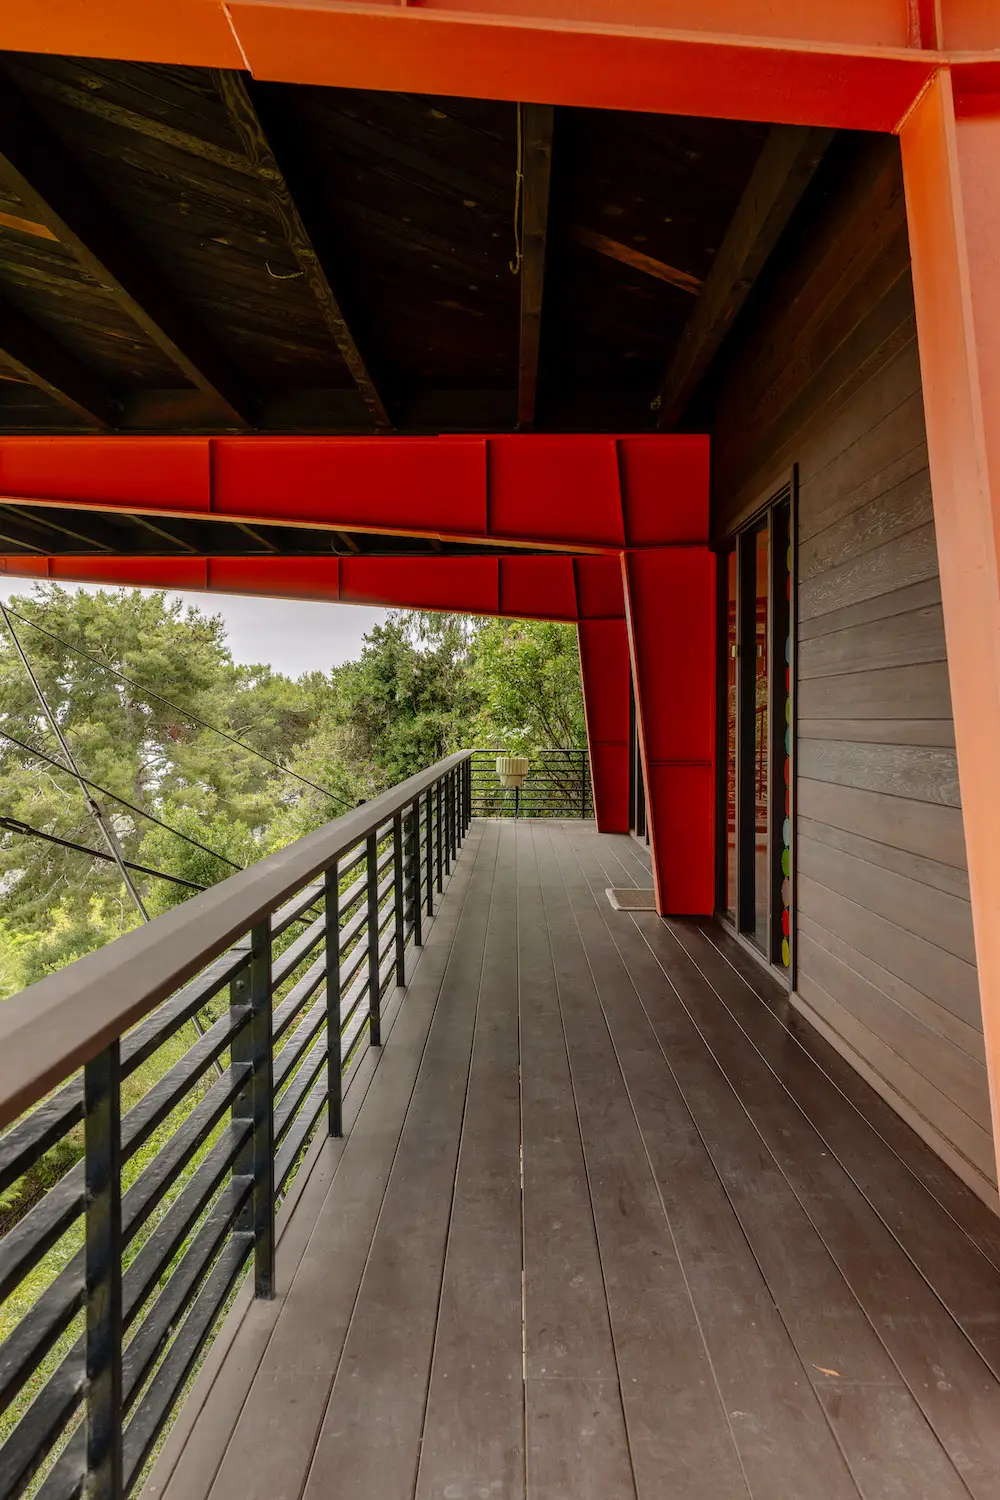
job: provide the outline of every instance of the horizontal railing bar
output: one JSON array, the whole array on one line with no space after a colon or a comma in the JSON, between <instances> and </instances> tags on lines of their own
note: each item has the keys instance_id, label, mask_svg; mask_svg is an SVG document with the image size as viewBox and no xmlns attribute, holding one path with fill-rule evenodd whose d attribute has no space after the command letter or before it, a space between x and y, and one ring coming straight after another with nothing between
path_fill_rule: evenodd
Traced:
<instances>
[{"instance_id":1,"label":"horizontal railing bar","mask_svg":"<svg viewBox=\"0 0 1000 1500\"><path fill-rule=\"evenodd\" d=\"M17 1500L40 1468L82 1398L85 1384L85 1362L82 1352L77 1359L63 1361L36 1397L0 1450L0 1493L8 1500ZM46 1482L39 1492L38 1500L49 1500L58 1492ZM81 1472L73 1494L82 1490L83 1476Z\"/></svg>"},{"instance_id":2,"label":"horizontal railing bar","mask_svg":"<svg viewBox=\"0 0 1000 1500\"><path fill-rule=\"evenodd\" d=\"M126 1414L140 1392L142 1384L169 1338L177 1319L183 1316L219 1249L221 1242L249 1197L253 1179L240 1177L232 1179L200 1228L135 1337L123 1351L122 1372L122 1411ZM53 1493L70 1496L75 1493L85 1456L85 1436L82 1424L74 1432L47 1479ZM67 1358L80 1357L85 1349L82 1338Z\"/></svg>"},{"instance_id":3,"label":"horizontal railing bar","mask_svg":"<svg viewBox=\"0 0 1000 1500\"><path fill-rule=\"evenodd\" d=\"M278 1144L283 1139L291 1124L303 1099L325 1069L327 1054L327 1043L324 1037L307 1050L302 1066L274 1108L274 1139Z\"/></svg>"},{"instance_id":4,"label":"horizontal railing bar","mask_svg":"<svg viewBox=\"0 0 1000 1500\"><path fill-rule=\"evenodd\" d=\"M319 955L301 977L283 1001L274 1009L272 1019L272 1045L276 1044L284 1035L315 992L324 981L326 973L326 952Z\"/></svg>"},{"instance_id":5,"label":"horizontal railing bar","mask_svg":"<svg viewBox=\"0 0 1000 1500\"><path fill-rule=\"evenodd\" d=\"M233 1007L209 1028L149 1090L121 1120L121 1156L124 1163L141 1147L172 1112L200 1078L222 1054L248 1023L250 1016L249 1006Z\"/></svg>"},{"instance_id":6,"label":"horizontal railing bar","mask_svg":"<svg viewBox=\"0 0 1000 1500\"><path fill-rule=\"evenodd\" d=\"M5 1126L160 1004L252 927L275 911L372 830L381 826L468 757L460 751L299 840L53 974L6 1001L0 1009L0 1127Z\"/></svg>"},{"instance_id":7,"label":"horizontal railing bar","mask_svg":"<svg viewBox=\"0 0 1000 1500\"><path fill-rule=\"evenodd\" d=\"M3 1165L0 1169L0 1192L4 1192L48 1150L83 1119L83 1096L82 1081L77 1077L38 1106L32 1113L12 1126L0 1139L0 1151L3 1155Z\"/></svg>"},{"instance_id":8,"label":"horizontal railing bar","mask_svg":"<svg viewBox=\"0 0 1000 1500\"><path fill-rule=\"evenodd\" d=\"M209 968L180 990L177 995L157 1008L147 1019L121 1040L121 1070L123 1079L154 1054L164 1042L236 977L247 963L250 950L242 945L237 945L215 960Z\"/></svg>"},{"instance_id":9,"label":"horizontal railing bar","mask_svg":"<svg viewBox=\"0 0 1000 1500\"><path fill-rule=\"evenodd\" d=\"M126 1247L214 1128L252 1072L249 1064L233 1065L216 1081L124 1195L122 1202L122 1243Z\"/></svg>"},{"instance_id":10,"label":"horizontal railing bar","mask_svg":"<svg viewBox=\"0 0 1000 1500\"><path fill-rule=\"evenodd\" d=\"M18 1323L0 1348L0 1412L4 1412L83 1305L85 1293L83 1254L79 1251L50 1284Z\"/></svg>"},{"instance_id":11,"label":"horizontal railing bar","mask_svg":"<svg viewBox=\"0 0 1000 1500\"><path fill-rule=\"evenodd\" d=\"M223 1238L235 1222L252 1191L252 1177L236 1176L231 1179L201 1225L161 1293L123 1352L122 1377L122 1404L124 1413L128 1412L141 1392L142 1385L180 1318L185 1314L219 1249Z\"/></svg>"},{"instance_id":12,"label":"horizontal railing bar","mask_svg":"<svg viewBox=\"0 0 1000 1500\"><path fill-rule=\"evenodd\" d=\"M297 1113L293 1123L275 1155L275 1183L276 1197L281 1194L305 1144L319 1117L326 1108L326 1080L321 1078L313 1087Z\"/></svg>"},{"instance_id":13,"label":"horizontal railing bar","mask_svg":"<svg viewBox=\"0 0 1000 1500\"><path fill-rule=\"evenodd\" d=\"M56 1183L0 1241L0 1302L6 1298L83 1211L84 1203L84 1176L83 1163L79 1162Z\"/></svg>"},{"instance_id":14,"label":"horizontal railing bar","mask_svg":"<svg viewBox=\"0 0 1000 1500\"><path fill-rule=\"evenodd\" d=\"M283 953L273 961L272 972L272 988L276 991L325 937L325 916L320 916L313 921L299 937L295 939Z\"/></svg>"},{"instance_id":15,"label":"horizontal railing bar","mask_svg":"<svg viewBox=\"0 0 1000 1500\"><path fill-rule=\"evenodd\" d=\"M316 1034L326 1022L327 1015L326 994L305 1014L298 1027L289 1041L273 1062L273 1084L275 1096L282 1088L297 1064L309 1049Z\"/></svg>"},{"instance_id":16,"label":"horizontal railing bar","mask_svg":"<svg viewBox=\"0 0 1000 1500\"><path fill-rule=\"evenodd\" d=\"M123 1327L128 1328L224 1177L250 1130L249 1120L232 1121L138 1253L123 1277ZM84 1260L82 1250L73 1257L15 1327L0 1348L0 1411L4 1410L72 1320L82 1304L84 1295ZM83 1342L81 1338L67 1356L82 1355Z\"/></svg>"},{"instance_id":17,"label":"horizontal railing bar","mask_svg":"<svg viewBox=\"0 0 1000 1500\"><path fill-rule=\"evenodd\" d=\"M125 1493L131 1489L173 1408L175 1402L243 1267L253 1251L253 1235L249 1232L237 1232L230 1237L125 1431Z\"/></svg>"}]
</instances>

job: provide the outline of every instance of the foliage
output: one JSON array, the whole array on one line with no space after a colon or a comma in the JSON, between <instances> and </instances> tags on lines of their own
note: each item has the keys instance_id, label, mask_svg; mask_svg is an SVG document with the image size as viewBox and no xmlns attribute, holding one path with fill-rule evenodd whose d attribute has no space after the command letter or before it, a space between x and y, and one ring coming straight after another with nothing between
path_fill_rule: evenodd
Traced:
<instances>
[{"instance_id":1,"label":"foliage","mask_svg":"<svg viewBox=\"0 0 1000 1500\"><path fill-rule=\"evenodd\" d=\"M527 751L586 743L575 631L569 626L396 611L367 635L358 660L293 680L265 666L238 666L229 652L221 617L183 606L161 592L119 591L75 592L44 583L16 611L42 630L15 619L14 626L84 776L162 821L162 828L95 791L127 859L198 886L210 885L465 744L477 743ZM114 864L13 833L0 834L0 996L13 992L129 929L139 920ZM102 838L72 774L0 739L0 814L99 851ZM0 730L60 761L60 749L9 638L0 635ZM137 874L135 880L151 916L189 897L191 887ZM135 681L132 687L104 669L105 664ZM243 744L225 740L205 725L216 726Z\"/></svg>"}]
</instances>

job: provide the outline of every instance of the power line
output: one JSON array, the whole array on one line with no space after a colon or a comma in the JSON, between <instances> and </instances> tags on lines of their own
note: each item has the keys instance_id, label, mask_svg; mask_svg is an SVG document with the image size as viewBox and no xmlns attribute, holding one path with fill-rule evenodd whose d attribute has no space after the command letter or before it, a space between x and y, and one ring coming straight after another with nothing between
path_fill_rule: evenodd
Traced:
<instances>
[{"instance_id":1,"label":"power line","mask_svg":"<svg viewBox=\"0 0 1000 1500\"><path fill-rule=\"evenodd\" d=\"M144 809L136 806L117 794L81 775L79 779L88 787L126 808L133 813L146 819L207 854L230 866L233 870L240 871L242 867L224 855L206 846L191 836L178 830ZM23 751L66 773L67 767L47 753L16 738L4 729L0 728L0 736Z\"/></svg>"},{"instance_id":2,"label":"power line","mask_svg":"<svg viewBox=\"0 0 1000 1500\"><path fill-rule=\"evenodd\" d=\"M76 852L84 853L95 859L108 862L115 862L109 853L52 834L34 827L20 820L5 816L0 816L0 830L33 837ZM205 887L195 882L127 860L125 861L129 869L138 873L168 881L195 891L204 891Z\"/></svg>"},{"instance_id":3,"label":"power line","mask_svg":"<svg viewBox=\"0 0 1000 1500\"><path fill-rule=\"evenodd\" d=\"M137 680L130 677L81 647L67 641L54 632L12 609L8 611L23 623L45 635L65 648L85 658L100 669L112 675L141 693L148 699L156 700L193 723L218 735L263 760L286 775L330 798L346 809L350 809L350 804L331 790L284 766L272 757L174 703Z\"/></svg>"},{"instance_id":4,"label":"power line","mask_svg":"<svg viewBox=\"0 0 1000 1500\"><path fill-rule=\"evenodd\" d=\"M148 913L130 873L115 832L105 817L103 810L90 793L56 717L51 708L14 628L5 604L0 599L0 613L47 721L58 742L67 764L63 769L68 769L78 782L88 810L96 822L108 849L110 857L118 867L124 883L143 920L148 922Z\"/></svg>"}]
</instances>

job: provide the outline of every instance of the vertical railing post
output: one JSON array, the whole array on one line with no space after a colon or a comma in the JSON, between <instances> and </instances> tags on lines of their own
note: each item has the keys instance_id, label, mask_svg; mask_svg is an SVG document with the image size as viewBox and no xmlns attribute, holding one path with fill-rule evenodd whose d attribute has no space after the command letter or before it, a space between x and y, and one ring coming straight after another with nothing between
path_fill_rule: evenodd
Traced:
<instances>
[{"instance_id":1,"label":"vertical railing post","mask_svg":"<svg viewBox=\"0 0 1000 1500\"><path fill-rule=\"evenodd\" d=\"M443 792L443 781L440 777L435 785L436 801L436 812L435 835L437 863L437 890L440 895L443 891L444 859L443 816L444 805Z\"/></svg>"},{"instance_id":2,"label":"vertical railing post","mask_svg":"<svg viewBox=\"0 0 1000 1500\"><path fill-rule=\"evenodd\" d=\"M450 777L446 772L441 779L442 793L442 828L444 871L446 875L450 874L451 864L451 816Z\"/></svg>"},{"instance_id":3,"label":"vertical railing post","mask_svg":"<svg viewBox=\"0 0 1000 1500\"><path fill-rule=\"evenodd\" d=\"M397 811L393 819L393 896L395 927L395 966L397 986L403 986L405 981L404 871L403 850L403 826L401 812Z\"/></svg>"},{"instance_id":4,"label":"vertical railing post","mask_svg":"<svg viewBox=\"0 0 1000 1500\"><path fill-rule=\"evenodd\" d=\"M378 876L378 846L377 831L373 830L368 836L366 847L367 891L367 915L370 1043L374 1046L381 1046L380 1001L379 924Z\"/></svg>"},{"instance_id":5,"label":"vertical railing post","mask_svg":"<svg viewBox=\"0 0 1000 1500\"><path fill-rule=\"evenodd\" d=\"M472 816L472 761L470 756L465 763L465 784L466 806L465 810L466 824L466 833L471 826Z\"/></svg>"},{"instance_id":6,"label":"vertical railing post","mask_svg":"<svg viewBox=\"0 0 1000 1500\"><path fill-rule=\"evenodd\" d=\"M580 751L580 757L581 765L580 788L581 819L585 819L586 813L587 751Z\"/></svg>"},{"instance_id":7,"label":"vertical railing post","mask_svg":"<svg viewBox=\"0 0 1000 1500\"><path fill-rule=\"evenodd\" d=\"M251 929L247 964L230 986L231 1007L242 1012L249 1007L249 1016L241 1015L242 1026L232 1040L231 1053L233 1066L249 1065L251 1073L235 1099L232 1110L233 1120L250 1119L250 1137L234 1161L233 1175L252 1177L251 1198L237 1222L237 1230L252 1233L254 1242L254 1292L256 1297L269 1300L274 1296L274 1212L273 1065L271 990L271 945L270 918L266 918Z\"/></svg>"},{"instance_id":8,"label":"vertical railing post","mask_svg":"<svg viewBox=\"0 0 1000 1500\"><path fill-rule=\"evenodd\" d=\"M426 827L425 831L426 843L427 912L429 917L434 915L434 840L433 836L434 816L434 788L429 786L426 796Z\"/></svg>"},{"instance_id":9,"label":"vertical railing post","mask_svg":"<svg viewBox=\"0 0 1000 1500\"><path fill-rule=\"evenodd\" d=\"M86 1475L84 1491L89 1500L120 1500L124 1493L122 1434L122 1281L120 1071L119 1045L117 1039L84 1066L85 1144L85 1274L86 1320L85 1358L86 1380Z\"/></svg>"},{"instance_id":10,"label":"vertical railing post","mask_svg":"<svg viewBox=\"0 0 1000 1500\"><path fill-rule=\"evenodd\" d=\"M325 904L325 948L327 1019L328 1132L331 1137L340 1137L343 1133L342 1100L342 1038L341 1015L339 876L339 861L335 860L324 874Z\"/></svg>"},{"instance_id":11,"label":"vertical railing post","mask_svg":"<svg viewBox=\"0 0 1000 1500\"><path fill-rule=\"evenodd\" d=\"M412 805L408 819L409 830L407 880L411 910L411 920L415 947L422 947L422 886L420 832L420 799L418 794Z\"/></svg>"}]
</instances>

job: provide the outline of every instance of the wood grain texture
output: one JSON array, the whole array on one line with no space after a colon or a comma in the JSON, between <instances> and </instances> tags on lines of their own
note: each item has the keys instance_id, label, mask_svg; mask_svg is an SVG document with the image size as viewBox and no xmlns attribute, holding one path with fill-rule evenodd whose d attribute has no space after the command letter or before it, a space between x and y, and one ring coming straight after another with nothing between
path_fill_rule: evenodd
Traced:
<instances>
[{"instance_id":1,"label":"wood grain texture","mask_svg":"<svg viewBox=\"0 0 1000 1500\"><path fill-rule=\"evenodd\" d=\"M918 801L935 802L958 808L960 803L956 754L951 750L920 745L878 744L809 739L803 740L799 748L799 772L801 776Z\"/></svg>"},{"instance_id":2,"label":"wood grain texture","mask_svg":"<svg viewBox=\"0 0 1000 1500\"><path fill-rule=\"evenodd\" d=\"M908 272L908 252L896 146L864 147L785 259L786 282L759 301L719 383L715 448L717 533L765 497L761 478L798 464L797 913L801 940L796 981L805 1006L912 1119L922 1120L947 1157L979 1184L996 1179L988 1139L991 1127L983 1084L981 1026L935 533ZM794 391L785 366L806 376Z\"/></svg>"}]
</instances>

